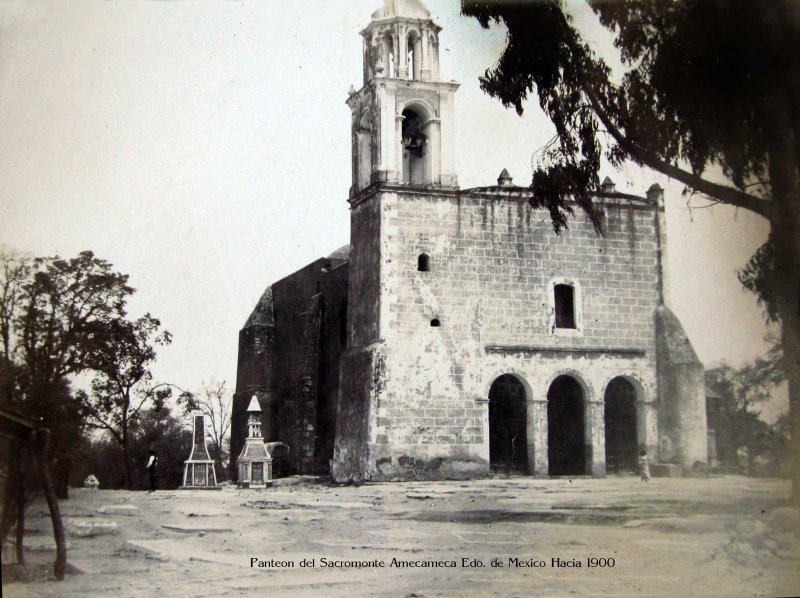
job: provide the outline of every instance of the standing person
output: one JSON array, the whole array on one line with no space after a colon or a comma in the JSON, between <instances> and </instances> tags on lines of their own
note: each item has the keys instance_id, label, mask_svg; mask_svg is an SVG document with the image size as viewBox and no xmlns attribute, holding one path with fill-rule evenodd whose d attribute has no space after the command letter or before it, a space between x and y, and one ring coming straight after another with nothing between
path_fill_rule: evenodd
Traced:
<instances>
[{"instance_id":1,"label":"standing person","mask_svg":"<svg viewBox=\"0 0 800 598\"><path fill-rule=\"evenodd\" d=\"M639 460L639 470L641 478L641 481L647 482L651 480L650 476L649 465L647 457L647 450L641 450Z\"/></svg>"},{"instance_id":2,"label":"standing person","mask_svg":"<svg viewBox=\"0 0 800 598\"><path fill-rule=\"evenodd\" d=\"M146 467L148 471L150 488L149 492L154 492L157 488L158 479L157 476L157 470L158 458L156 452L150 448L148 462Z\"/></svg>"}]
</instances>

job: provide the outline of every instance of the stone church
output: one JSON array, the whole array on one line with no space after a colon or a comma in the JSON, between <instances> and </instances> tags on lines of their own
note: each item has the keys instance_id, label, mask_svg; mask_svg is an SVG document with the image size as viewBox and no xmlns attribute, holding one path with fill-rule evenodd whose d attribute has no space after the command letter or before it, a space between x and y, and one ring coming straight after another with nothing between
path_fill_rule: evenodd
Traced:
<instances>
[{"instance_id":1,"label":"stone church","mask_svg":"<svg viewBox=\"0 0 800 598\"><path fill-rule=\"evenodd\" d=\"M264 439L287 444L289 473L329 473L335 481L480 477L495 470L540 476L595 476L635 470L640 451L646 450L650 462L671 472L705 466L707 446L703 368L681 326L669 308L663 191L655 184L641 197L618 192L607 179L594 200L602 209L605 235L599 236L580 210L561 235L554 234L548 211L530 207L531 190L515 185L505 170L491 186L460 190L454 166L454 98L459 84L443 79L439 70L439 27L419 0L386 0L363 31L363 87L351 90L347 102L352 114L351 244L269 286L241 330L230 455L238 456L246 434L246 408L255 394L263 411Z\"/></svg>"}]
</instances>

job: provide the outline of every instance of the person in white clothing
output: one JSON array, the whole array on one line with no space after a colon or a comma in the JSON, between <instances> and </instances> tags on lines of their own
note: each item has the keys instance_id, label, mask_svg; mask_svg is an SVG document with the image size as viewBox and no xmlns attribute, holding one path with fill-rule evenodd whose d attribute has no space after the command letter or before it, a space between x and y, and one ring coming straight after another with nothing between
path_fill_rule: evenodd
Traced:
<instances>
[{"instance_id":1,"label":"person in white clothing","mask_svg":"<svg viewBox=\"0 0 800 598\"><path fill-rule=\"evenodd\" d=\"M154 492L157 488L158 483L157 472L157 467L158 459L157 455L155 451L151 449L149 452L149 457L148 462L146 467L148 471L150 488L149 492Z\"/></svg>"}]
</instances>

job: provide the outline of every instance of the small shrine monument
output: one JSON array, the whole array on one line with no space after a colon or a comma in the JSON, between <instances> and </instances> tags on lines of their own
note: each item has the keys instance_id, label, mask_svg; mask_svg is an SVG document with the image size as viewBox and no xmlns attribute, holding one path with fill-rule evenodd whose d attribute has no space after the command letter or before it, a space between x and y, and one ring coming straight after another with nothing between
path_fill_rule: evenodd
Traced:
<instances>
[{"instance_id":1,"label":"small shrine monument","mask_svg":"<svg viewBox=\"0 0 800 598\"><path fill-rule=\"evenodd\" d=\"M261 430L261 410L257 396L253 395L247 411L248 417L248 435L238 459L238 486L246 488L263 488L272 485L272 458L263 440Z\"/></svg>"},{"instance_id":2,"label":"small shrine monument","mask_svg":"<svg viewBox=\"0 0 800 598\"><path fill-rule=\"evenodd\" d=\"M206 442L204 414L200 411L193 411L192 415L193 427L193 441L191 454L185 462L185 468L182 489L221 489L217 484L214 462L209 455Z\"/></svg>"}]
</instances>

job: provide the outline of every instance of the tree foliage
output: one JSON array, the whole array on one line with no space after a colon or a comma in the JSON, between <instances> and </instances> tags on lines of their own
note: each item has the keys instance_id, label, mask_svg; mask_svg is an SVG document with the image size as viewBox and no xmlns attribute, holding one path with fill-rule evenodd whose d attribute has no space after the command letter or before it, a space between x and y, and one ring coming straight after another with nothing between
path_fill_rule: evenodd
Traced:
<instances>
[{"instance_id":1,"label":"tree foliage","mask_svg":"<svg viewBox=\"0 0 800 598\"><path fill-rule=\"evenodd\" d=\"M160 322L149 314L135 320L130 319L126 311L127 300L135 290L128 285L128 276L117 272L110 263L86 250L70 260L59 257L31 258L4 249L0 255L0 331L0 386L3 404L50 426L51 454L48 459L57 489L65 497L74 448L85 425L107 429L123 449L125 468L129 480L131 463L127 448L129 436L143 407L147 405L160 406L172 393L172 384L154 384L149 369L156 356L156 346L170 343L170 333L160 330ZM68 378L86 372L94 372L90 395L80 390L75 396L70 389Z\"/></svg>"},{"instance_id":2,"label":"tree foliage","mask_svg":"<svg viewBox=\"0 0 800 598\"><path fill-rule=\"evenodd\" d=\"M171 343L171 334L166 331L159 332L160 321L148 314L134 321L120 320L112 322L101 342L102 348L94 362L95 377L92 381L90 393L81 392L79 397L82 411L89 426L107 430L122 450L128 487L132 488L131 461L129 449L131 431L144 406L160 408L172 393L172 384L153 384L153 378L149 368L156 358L156 346Z\"/></svg>"},{"instance_id":3,"label":"tree foliage","mask_svg":"<svg viewBox=\"0 0 800 598\"><path fill-rule=\"evenodd\" d=\"M719 460L725 465L742 465L738 461L738 451L745 448L750 466L757 457L776 466L784 459L783 451L787 435L780 425L770 426L760 419L760 408L772 395L777 385L785 380L782 365L781 346L775 342L767 354L736 368L724 363L706 371L706 387L718 394L720 398L709 401L708 410L709 426L715 430Z\"/></svg>"},{"instance_id":4,"label":"tree foliage","mask_svg":"<svg viewBox=\"0 0 800 598\"><path fill-rule=\"evenodd\" d=\"M58 465L57 478L64 480L70 468L69 449L79 436L83 422L78 405L69 389L68 377L98 367L113 331L126 318L125 301L134 290L127 284L128 277L115 271L110 263L86 251L71 259L56 257L31 259L6 249L2 254L0 309L0 329L2 333L4 402L7 406L42 422L52 430L50 441L52 456L58 456L58 460L49 459L51 466ZM66 491L66 482L59 484L63 495Z\"/></svg>"},{"instance_id":5,"label":"tree foliage","mask_svg":"<svg viewBox=\"0 0 800 598\"><path fill-rule=\"evenodd\" d=\"M539 201L556 212L553 222L557 230L565 224L572 196L592 215L593 207L588 199L599 187L600 155L617 166L627 159L659 171L719 200L766 216L770 215L769 155L776 140L776 111L791 120L791 109L800 98L791 86L800 70L797 3L780 1L768 2L693 0L658 2L635 0L628 2L590 1L602 24L612 32L624 72L616 73L590 49L559 0L531 2L463 1L463 11L487 27L490 21L503 22L508 29L508 44L497 65L480 78L481 88L521 114L529 92L536 91L540 106L554 124L558 139L549 145L541 167L533 173L533 188ZM701 176L713 163L721 166L731 185L718 184Z\"/></svg>"}]
</instances>

